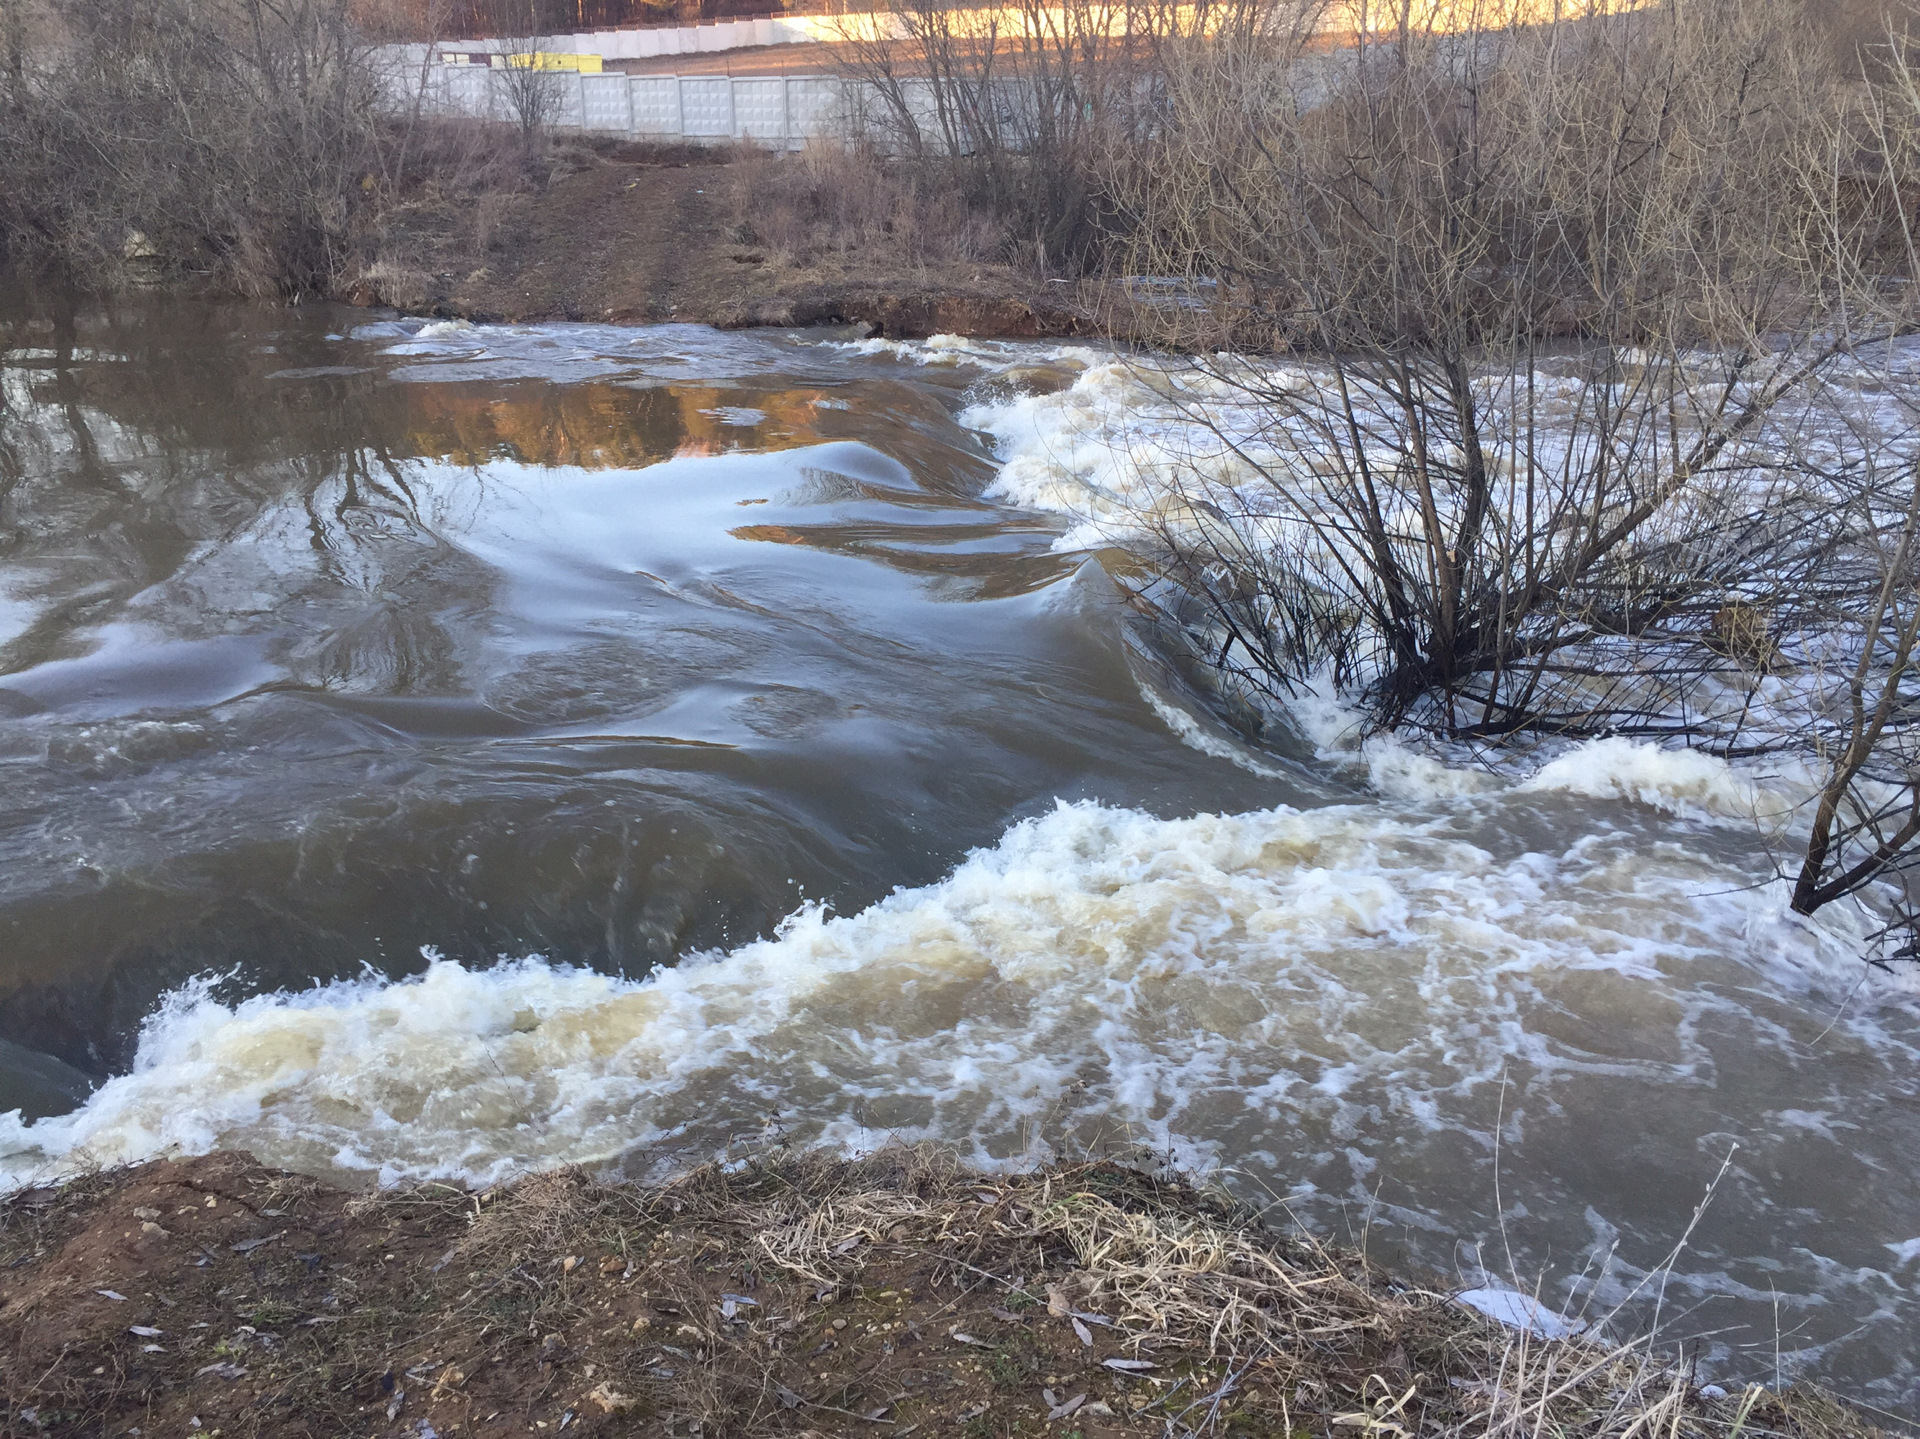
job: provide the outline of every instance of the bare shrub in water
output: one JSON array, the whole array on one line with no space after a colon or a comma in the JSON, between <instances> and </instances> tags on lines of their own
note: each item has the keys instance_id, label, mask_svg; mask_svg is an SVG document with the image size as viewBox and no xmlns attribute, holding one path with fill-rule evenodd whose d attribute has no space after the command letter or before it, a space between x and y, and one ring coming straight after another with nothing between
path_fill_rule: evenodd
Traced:
<instances>
[{"instance_id":1,"label":"bare shrub in water","mask_svg":"<svg viewBox=\"0 0 1920 1439\"><path fill-rule=\"evenodd\" d=\"M1796 448L1803 467L1820 477L1834 507L1847 517L1847 546L1838 560L1852 571L1856 597L1823 618L1805 652L1801 730L1825 767L1807 817L1808 840L1793 877L1792 907L1807 915L1843 897L1865 894L1885 922L1878 937L1888 958L1920 959L1920 903L1910 873L1920 861L1920 523L1920 390L1892 344L1858 349L1839 400L1825 408L1837 421ZM1883 191L1890 208L1901 209L1920 165L1920 76L1907 40L1892 35L1870 60L1878 76L1858 130L1836 125L1830 138L1835 154L1854 154L1861 134L1876 165L1860 165L1856 187ZM1920 273L1920 244L1903 225L1894 268L1909 277Z\"/></svg>"},{"instance_id":2,"label":"bare shrub in water","mask_svg":"<svg viewBox=\"0 0 1920 1439\"><path fill-rule=\"evenodd\" d=\"M63 32L29 51L5 98L7 143L0 145L0 246L15 257L50 259L98 279L130 260L145 270L200 271L253 294L323 288L341 268L377 169L377 78L346 18L346 0L75 0L58 11Z\"/></svg>"},{"instance_id":3,"label":"bare shrub in water","mask_svg":"<svg viewBox=\"0 0 1920 1439\"><path fill-rule=\"evenodd\" d=\"M1463 6L1331 49L1273 34L1186 46L1165 67L1164 125L1107 162L1109 191L1134 233L1138 327L1196 349L1305 353L1295 365L1217 355L1153 380L1204 440L1119 504L1116 522L1154 561L1138 597L1242 688L1282 697L1328 677L1360 700L1370 721L1471 740L1533 733L1671 736L1731 756L1778 749L1811 756L1825 773L1805 814L1792 903L1804 913L1869 888L1901 955L1914 953L1915 907L1902 874L1920 840L1920 699L1913 678L1920 623L1919 399L1890 339L1914 323L1906 284L1920 258L1901 216L1920 160L1920 91L1903 45L1844 79L1796 6L1766 0L1708 6L1607 7L1533 26L1521 10Z\"/></svg>"},{"instance_id":4,"label":"bare shrub in water","mask_svg":"<svg viewBox=\"0 0 1920 1439\"><path fill-rule=\"evenodd\" d=\"M1514 731L1699 733L1700 719L1676 702L1708 660L1699 640L1730 598L1804 604L1835 534L1800 473L1773 463L1790 410L1857 339L1840 301L1880 211L1832 201L1830 158L1815 143L1843 98L1795 8L1766 0L1658 7L1526 25L1521 11L1478 5L1332 49L1269 37L1188 47L1167 69L1163 128L1109 165L1110 192L1135 229L1135 268L1180 282L1141 307L1135 323L1184 344L1312 353L1300 367L1202 359L1189 411L1216 443L1212 460L1185 465L1142 523L1158 540L1171 608L1202 630L1215 661L1254 686L1284 695L1323 673L1360 694L1374 720L1475 737ZM1795 546L1780 545L1781 515L1793 514Z\"/></svg>"}]
</instances>

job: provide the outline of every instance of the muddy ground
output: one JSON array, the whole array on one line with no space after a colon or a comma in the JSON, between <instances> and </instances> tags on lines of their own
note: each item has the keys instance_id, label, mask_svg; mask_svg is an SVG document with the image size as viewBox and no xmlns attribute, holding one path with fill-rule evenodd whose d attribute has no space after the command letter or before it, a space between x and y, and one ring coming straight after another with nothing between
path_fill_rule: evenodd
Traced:
<instances>
[{"instance_id":1,"label":"muddy ground","mask_svg":"<svg viewBox=\"0 0 1920 1439\"><path fill-rule=\"evenodd\" d=\"M1638 1349L1526 1342L1432 1291L1378 1272L1357 1258L1264 1228L1253 1215L1171 1180L1105 1163L981 1177L929 1151L899 1150L853 1164L803 1155L699 1171L661 1188L605 1183L567 1171L480 1193L449 1186L356 1194L229 1153L128 1167L0 1200L0 1433L66 1436L614 1435L1101 1436L1199 1434L1375 1439L1492 1434L1625 1435L1649 1428L1665 1439L1876 1434L1845 1406L1811 1391L1702 1398L1687 1373Z\"/></svg>"},{"instance_id":2,"label":"muddy ground","mask_svg":"<svg viewBox=\"0 0 1920 1439\"><path fill-rule=\"evenodd\" d=\"M340 298L417 313L484 321L698 322L721 326L851 324L896 339L946 332L1003 338L1092 334L1103 330L1093 288L982 259L918 261L885 241L811 250L802 264L758 239L741 218L753 205L741 186L765 182L769 165L799 162L725 147L631 145L569 141L557 144L532 181L506 190L427 184L383 215L376 261L342 280Z\"/></svg>"}]
</instances>

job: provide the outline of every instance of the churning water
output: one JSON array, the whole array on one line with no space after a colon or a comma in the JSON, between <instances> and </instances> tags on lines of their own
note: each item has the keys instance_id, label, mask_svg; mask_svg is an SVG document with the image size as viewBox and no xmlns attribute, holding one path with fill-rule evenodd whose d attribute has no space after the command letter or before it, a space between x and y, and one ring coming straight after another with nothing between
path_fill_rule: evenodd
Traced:
<instances>
[{"instance_id":1,"label":"churning water","mask_svg":"<svg viewBox=\"0 0 1920 1439\"><path fill-rule=\"evenodd\" d=\"M1732 1377L1807 1371L1886 1406L1920 1407L1920 1090L1917 986L1863 969L1842 915L1812 925L1787 914L1747 778L1712 761L1610 740L1573 751L1526 779L1449 767L1387 746L1341 751L1325 711L1302 711L1297 744L1257 752L1209 718L1133 637L1100 553L1075 548L1073 518L1040 508L1050 476L1086 472L1117 378L1101 354L1030 346L844 343L804 333L564 326L477 328L154 302L116 311L8 311L0 323L0 1100L0 1170L12 1183L85 1164L230 1144L315 1173L492 1180L526 1168L585 1160L639 1175L774 1138L855 1146L934 1137L989 1163L1133 1144L1288 1203L1301 1222L1469 1282L1541 1282L1551 1303L1607 1305L1664 1259L1729 1154L1725 1178L1664 1289L1664 1317Z\"/></svg>"}]
</instances>

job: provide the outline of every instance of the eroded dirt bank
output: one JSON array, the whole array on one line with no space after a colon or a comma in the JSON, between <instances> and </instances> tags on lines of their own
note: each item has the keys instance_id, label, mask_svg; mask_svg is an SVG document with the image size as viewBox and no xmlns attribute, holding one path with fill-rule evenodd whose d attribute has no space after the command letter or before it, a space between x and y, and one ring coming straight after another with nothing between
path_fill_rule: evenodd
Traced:
<instances>
[{"instance_id":1,"label":"eroded dirt bank","mask_svg":"<svg viewBox=\"0 0 1920 1439\"><path fill-rule=\"evenodd\" d=\"M792 233L761 236L752 223L761 190L778 185L802 159L747 151L571 142L556 148L535 185L518 190L464 192L430 185L384 214L376 260L342 280L340 298L424 314L484 321L699 322L718 326L852 324L895 339L947 333L1006 338L1089 334L1101 331L1098 298L1089 286L1052 280L1009 266L906 243L915 216L875 220L856 235L804 215L791 222Z\"/></svg>"},{"instance_id":2,"label":"eroded dirt bank","mask_svg":"<svg viewBox=\"0 0 1920 1439\"><path fill-rule=\"evenodd\" d=\"M1298 1438L1499 1433L1862 1436L1878 1433L1846 1407L1811 1391L1704 1397L1684 1368L1585 1341L1526 1342L1438 1293L1393 1280L1358 1259L1272 1233L1248 1214L1177 1183L1104 1163L985 1178L931 1152L897 1150L854 1164L803 1156L695 1173L661 1188L606 1184L566 1171L475 1194L448 1186L357 1195L229 1153L127 1168L10 1196L0 1207L0 1425L8 1435L903 1434L1259 1434Z\"/></svg>"}]
</instances>

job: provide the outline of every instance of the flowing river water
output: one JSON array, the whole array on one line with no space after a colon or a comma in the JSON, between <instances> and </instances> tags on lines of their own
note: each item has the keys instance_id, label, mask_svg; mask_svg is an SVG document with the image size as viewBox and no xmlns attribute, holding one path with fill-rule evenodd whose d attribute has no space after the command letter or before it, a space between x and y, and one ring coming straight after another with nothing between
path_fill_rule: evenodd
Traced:
<instances>
[{"instance_id":1,"label":"flowing river water","mask_svg":"<svg viewBox=\"0 0 1920 1439\"><path fill-rule=\"evenodd\" d=\"M930 1137L990 1164L1097 1150L1162 1156L1289 1207L1300 1223L1466 1286L1518 1284L1591 1318L1628 1296L1728 1380L1809 1374L1902 1413L1920 1409L1920 985L1863 968L1845 932L1788 916L1741 779L1714 762L1606 740L1522 780L1297 740L1253 751L1183 692L1132 632L1103 555L1071 548L1069 518L998 497L1001 466L1043 467L1097 442L1108 356L1041 345L872 344L807 333L564 325L480 328L153 299L89 307L14 298L0 314L0 1103L1 1180L220 1144L339 1178L494 1178L576 1160L640 1175L781 1139L857 1147ZM1726 1167L1672 1273L1658 1270Z\"/></svg>"}]
</instances>

